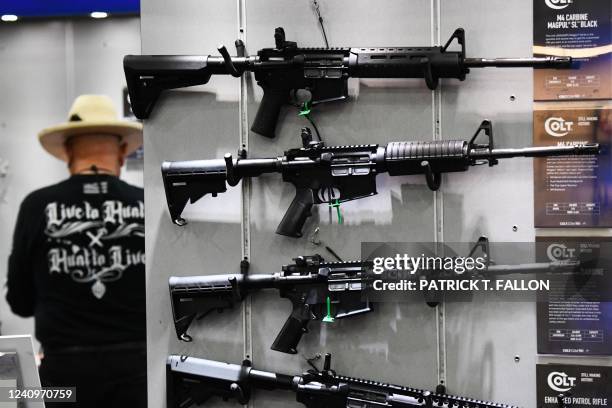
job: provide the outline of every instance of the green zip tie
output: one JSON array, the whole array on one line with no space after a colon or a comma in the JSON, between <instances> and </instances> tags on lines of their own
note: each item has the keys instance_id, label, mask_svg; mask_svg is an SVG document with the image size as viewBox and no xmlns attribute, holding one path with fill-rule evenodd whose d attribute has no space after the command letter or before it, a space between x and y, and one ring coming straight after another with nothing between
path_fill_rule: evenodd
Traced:
<instances>
[{"instance_id":1,"label":"green zip tie","mask_svg":"<svg viewBox=\"0 0 612 408\"><path fill-rule=\"evenodd\" d=\"M332 208L336 208L337 215L338 219L338 224L343 224L344 219L340 208L340 204L341 204L339 199L335 199L328 205Z\"/></svg>"},{"instance_id":2,"label":"green zip tie","mask_svg":"<svg viewBox=\"0 0 612 408\"><path fill-rule=\"evenodd\" d=\"M331 300L329 296L328 295L326 299L327 309L327 315L322 319L322 323L323 322L329 323L334 322L334 318L331 315Z\"/></svg>"},{"instance_id":3,"label":"green zip tie","mask_svg":"<svg viewBox=\"0 0 612 408\"><path fill-rule=\"evenodd\" d=\"M309 117L309 116L311 112L311 104L308 100L307 102L304 102L300 111L297 115L302 116Z\"/></svg>"}]
</instances>

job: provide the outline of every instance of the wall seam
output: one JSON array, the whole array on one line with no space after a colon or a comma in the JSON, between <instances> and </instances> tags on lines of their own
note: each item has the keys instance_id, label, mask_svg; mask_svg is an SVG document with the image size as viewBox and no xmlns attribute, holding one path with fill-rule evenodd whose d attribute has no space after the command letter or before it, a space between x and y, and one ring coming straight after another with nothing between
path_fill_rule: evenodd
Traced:
<instances>
[{"instance_id":1,"label":"wall seam","mask_svg":"<svg viewBox=\"0 0 612 408\"><path fill-rule=\"evenodd\" d=\"M250 209L251 187L250 179L244 179L241 186L242 190L241 205L241 230L242 258L250 261ZM246 73L240 77L239 86L239 135L240 149L248 152L249 144L249 133L247 105L247 84L248 74ZM252 337L252 306L251 299L248 295L242 304L243 332L243 353L244 359L253 360ZM246 0L237 0L238 34L238 38L246 45ZM252 400L248 404L249 407L254 407Z\"/></svg>"},{"instance_id":2,"label":"wall seam","mask_svg":"<svg viewBox=\"0 0 612 408\"><path fill-rule=\"evenodd\" d=\"M436 371L438 383L442 385L446 385L446 351L445 304L442 300L435 309L436 335L437 342L436 353L437 370ZM436 191L433 193L434 207L434 242L444 242L444 197L442 191ZM441 129L441 106L442 86L441 82L438 87L432 91L432 137L434 141L438 140L442 140ZM440 26L441 22L440 9L440 0L431 0L431 40L433 45L440 45Z\"/></svg>"}]
</instances>

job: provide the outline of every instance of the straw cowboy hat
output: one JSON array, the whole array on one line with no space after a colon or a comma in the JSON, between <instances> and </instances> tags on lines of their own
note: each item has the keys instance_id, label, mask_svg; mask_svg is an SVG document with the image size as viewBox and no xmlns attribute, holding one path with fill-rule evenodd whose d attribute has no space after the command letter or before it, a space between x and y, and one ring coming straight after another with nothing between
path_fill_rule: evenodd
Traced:
<instances>
[{"instance_id":1,"label":"straw cowboy hat","mask_svg":"<svg viewBox=\"0 0 612 408\"><path fill-rule=\"evenodd\" d=\"M110 98L104 95L81 95L75 99L68 115L68 122L43 129L39 134L39 140L43 148L52 155L61 160L68 161L65 145L70 136L92 134L110 134L119 136L126 147L127 155L138 149L143 144L142 125L136 122L122 121L118 119L116 110Z\"/></svg>"}]
</instances>

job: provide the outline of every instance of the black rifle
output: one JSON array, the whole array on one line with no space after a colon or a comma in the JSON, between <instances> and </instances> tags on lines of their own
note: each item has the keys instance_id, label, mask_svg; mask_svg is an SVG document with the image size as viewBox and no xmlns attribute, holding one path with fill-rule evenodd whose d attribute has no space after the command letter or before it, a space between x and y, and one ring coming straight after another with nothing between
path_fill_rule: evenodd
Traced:
<instances>
[{"instance_id":1,"label":"black rifle","mask_svg":"<svg viewBox=\"0 0 612 408\"><path fill-rule=\"evenodd\" d=\"M331 368L331 354L326 354L323 371L314 368L301 375L289 375L257 370L251 367L251 362L247 359L240 365L191 357L174 355L168 357L166 374L167 388L167 408L185 408L206 403L212 397L235 401L241 404L247 404L254 389L293 391L296 396L296 401L308 408L384 407L403 408L417 407L430 408L437 407L452 408L513 408L509 405L438 393L402 386L338 375Z\"/></svg>"},{"instance_id":2,"label":"black rifle","mask_svg":"<svg viewBox=\"0 0 612 408\"><path fill-rule=\"evenodd\" d=\"M295 257L294 264L283 266L281 272L270 274L247 274L248 263L245 259L241 263L241 274L233 274L184 277L169 277L170 294L175 327L178 338L184 341L193 341L186 332L194 319L203 317L215 310L221 312L225 309L230 309L252 292L267 288L279 290L280 297L288 299L292 302L292 311L270 348L281 352L293 354L297 353L297 346L303 334L307 332L307 327L311 320L331 321L373 311L370 302L362 299L363 291L371 277L367 273L370 263L360 261L338 262L327 262L319 255Z\"/></svg>"},{"instance_id":3,"label":"black rifle","mask_svg":"<svg viewBox=\"0 0 612 408\"><path fill-rule=\"evenodd\" d=\"M464 80L470 68L493 67L520 67L569 68L572 64L571 57L513 58L485 59L465 57L465 37L463 28L457 29L444 46L400 47L312 48L298 48L296 42L286 41L283 27L275 30L275 48L266 48L259 51L256 56L245 56L245 46L240 40L236 41L237 56L231 57L224 45L217 48L222 56L168 55L124 56L124 68L132 109L135 115L141 119L148 118L161 92L165 90L206 84L213 75L229 75L239 77L248 71L254 72L256 81L263 89L264 95L251 129L254 133L273 138L281 106L290 101L292 91L309 90L312 104L345 99L348 95L347 81L349 77L370 78L423 78L430 89L436 89L440 78L453 78ZM455 38L461 47L460 51L449 51L449 47Z\"/></svg>"},{"instance_id":4,"label":"black rifle","mask_svg":"<svg viewBox=\"0 0 612 408\"><path fill-rule=\"evenodd\" d=\"M248 274L248 261L241 261L241 274L210 275L185 277L169 277L169 287L175 328L179 340L192 341L187 331L194 319L200 319L214 311L222 312L241 302L251 293L264 289L277 289L281 298L291 300L292 310L270 349L291 354L297 353L297 347L302 335L308 332L308 325L312 321L332 322L336 319L346 318L370 312L374 309L367 292L374 280L380 278L373 275L371 261L327 262L319 255L295 257L293 264L283 266L280 272L269 274ZM576 261L562 261L512 265L496 265L487 263L487 268L478 273L484 276L523 273L536 273L574 270L579 265ZM436 279L445 277L440 271L421 270L414 278ZM484 258L489 260L488 247L482 251ZM447 271L446 276L458 278L457 274ZM435 301L428 299L428 305L435 306ZM485 241L481 239L475 246L483 245Z\"/></svg>"},{"instance_id":5,"label":"black rifle","mask_svg":"<svg viewBox=\"0 0 612 408\"><path fill-rule=\"evenodd\" d=\"M375 144L347 146L326 146L320 141L313 141L309 128L302 129L302 141L303 147L289 150L279 157L247 159L243 150L235 160L229 152L224 159L164 162L161 168L169 211L173 222L181 226L187 224L180 215L188 202L193 203L207 194L215 195L226 191L226 183L235 187L242 178L256 177L265 173L281 173L283 181L291 183L296 187L296 195L277 228L276 233L292 237L302 237L302 227L311 213L312 204L337 204L377 194L376 175L387 172L390 176L424 174L429 189L436 190L440 187L442 173L467 171L471 166L482 164L497 165L498 159L517 157L536 157L595 154L599 154L599 145L594 143L587 145L514 148L494 148L492 127L489 121L484 120L470 141L458 140L393 142L383 146ZM487 144L478 144L476 139L482 130L488 137Z\"/></svg>"}]
</instances>

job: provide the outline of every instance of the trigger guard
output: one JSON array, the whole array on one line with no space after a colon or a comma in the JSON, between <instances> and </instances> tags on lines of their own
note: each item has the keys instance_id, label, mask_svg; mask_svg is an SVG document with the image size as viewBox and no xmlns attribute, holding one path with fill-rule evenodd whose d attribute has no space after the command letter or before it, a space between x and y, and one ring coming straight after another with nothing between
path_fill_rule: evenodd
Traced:
<instances>
[{"instance_id":1,"label":"trigger guard","mask_svg":"<svg viewBox=\"0 0 612 408\"><path fill-rule=\"evenodd\" d=\"M333 201L331 200L341 199L341 195L340 191L341 190L336 187L324 187L326 188L321 188L316 191L315 198L317 202L315 203L318 204L326 203L330 203ZM329 197L327 196L327 192L331 189L333 192L333 197Z\"/></svg>"}]
</instances>

